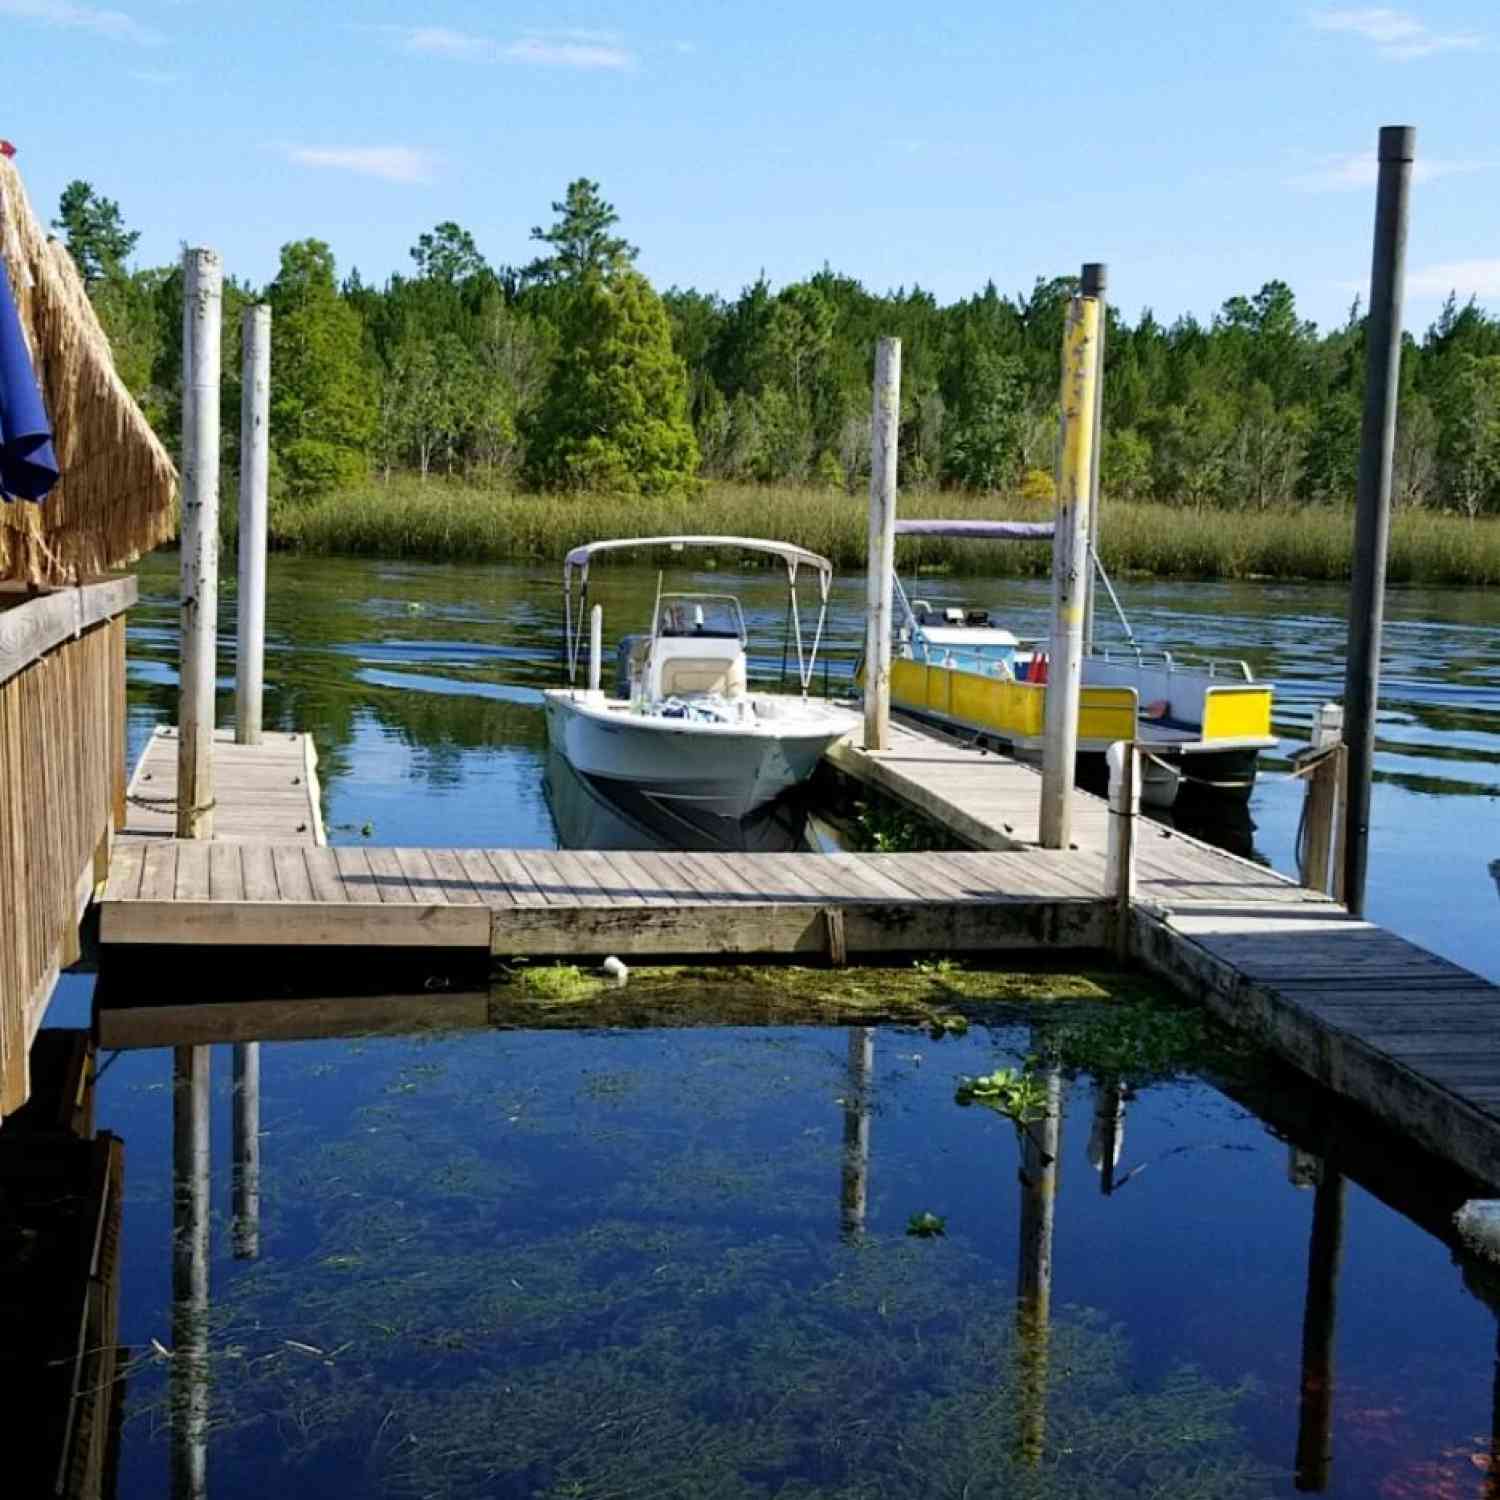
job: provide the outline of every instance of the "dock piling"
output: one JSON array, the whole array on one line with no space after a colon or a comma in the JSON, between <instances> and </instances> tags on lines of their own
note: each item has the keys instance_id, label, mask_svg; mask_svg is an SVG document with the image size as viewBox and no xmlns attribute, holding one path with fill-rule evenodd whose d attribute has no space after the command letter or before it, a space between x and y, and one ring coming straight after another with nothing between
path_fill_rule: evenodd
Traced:
<instances>
[{"instance_id":1,"label":"dock piling","mask_svg":"<svg viewBox=\"0 0 1500 1500\"><path fill-rule=\"evenodd\" d=\"M901 363L901 339L884 337L877 342L874 380L868 566L867 621L864 689L864 745L867 750L889 749L890 670L893 600L894 530L896 516Z\"/></svg>"},{"instance_id":2,"label":"dock piling","mask_svg":"<svg viewBox=\"0 0 1500 1500\"><path fill-rule=\"evenodd\" d=\"M1324 704L1319 711L1308 753L1313 757L1303 773L1307 782L1303 817L1305 837L1301 858L1303 883L1310 889L1328 895L1331 878L1336 899L1341 893L1344 877L1338 861L1338 825L1347 762L1343 736L1343 708L1336 704Z\"/></svg>"},{"instance_id":3,"label":"dock piling","mask_svg":"<svg viewBox=\"0 0 1500 1500\"><path fill-rule=\"evenodd\" d=\"M1102 446L1102 409L1107 309L1108 266L1104 263L1083 263L1079 287L1083 296L1097 299L1099 307L1098 329L1095 350L1095 378L1088 504L1088 553L1085 582L1084 655L1094 651L1096 573L1094 561L1097 552L1100 517L1100 470Z\"/></svg>"},{"instance_id":4,"label":"dock piling","mask_svg":"<svg viewBox=\"0 0 1500 1500\"><path fill-rule=\"evenodd\" d=\"M1047 679L1040 816L1040 845L1049 849L1066 849L1071 841L1072 795L1076 761L1082 668L1085 579L1091 565L1088 550L1088 496L1094 411L1095 359L1099 306L1097 299L1080 296L1071 300L1065 325L1060 406L1062 423L1057 491L1057 512L1053 546L1053 611Z\"/></svg>"},{"instance_id":5,"label":"dock piling","mask_svg":"<svg viewBox=\"0 0 1500 1500\"><path fill-rule=\"evenodd\" d=\"M222 262L216 250L197 248L184 251L183 376L184 380L180 563L180 676L176 829L178 838L212 838L214 819L213 733L215 725L219 524L219 459L222 286Z\"/></svg>"},{"instance_id":6,"label":"dock piling","mask_svg":"<svg viewBox=\"0 0 1500 1500\"><path fill-rule=\"evenodd\" d=\"M1129 957L1131 909L1135 894L1135 861L1136 829L1140 807L1139 749L1133 741L1112 744L1106 754L1108 773L1108 839L1106 849L1106 896L1113 904L1114 939L1117 958L1123 962Z\"/></svg>"},{"instance_id":7,"label":"dock piling","mask_svg":"<svg viewBox=\"0 0 1500 1500\"><path fill-rule=\"evenodd\" d=\"M1395 431L1398 398L1406 247L1416 130L1406 126L1385 126L1379 134L1379 169L1369 307L1366 329L1367 366L1358 480L1344 703L1349 761L1343 856L1345 901L1352 914L1363 915L1368 852L1371 795Z\"/></svg>"},{"instance_id":8,"label":"dock piling","mask_svg":"<svg viewBox=\"0 0 1500 1500\"><path fill-rule=\"evenodd\" d=\"M268 436L271 307L263 304L247 308L242 319L242 395L239 495L236 682L236 743L251 745L260 743L263 705L269 449Z\"/></svg>"}]
</instances>

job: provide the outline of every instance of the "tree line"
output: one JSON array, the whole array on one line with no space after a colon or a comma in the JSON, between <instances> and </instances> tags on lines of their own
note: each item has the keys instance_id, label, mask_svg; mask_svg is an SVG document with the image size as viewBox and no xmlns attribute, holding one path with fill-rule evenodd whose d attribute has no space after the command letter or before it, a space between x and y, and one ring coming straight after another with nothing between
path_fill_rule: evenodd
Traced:
<instances>
[{"instance_id":1,"label":"tree line","mask_svg":"<svg viewBox=\"0 0 1500 1500\"><path fill-rule=\"evenodd\" d=\"M273 306L271 441L277 490L293 499L402 470L543 490L665 494L711 479L822 486L854 493L869 473L872 352L878 335L902 337L901 472L904 486L1049 494L1057 429L1059 356L1065 310L1077 278L1056 276L1012 297L993 285L948 305L916 286L879 294L829 268L777 290L763 276L733 299L694 290L653 290L596 183L579 178L530 236L541 252L526 265L492 264L461 225L445 221L411 246L411 269L374 286L352 268L341 280L329 245L313 238L285 245L276 277L263 289L230 279L225 296L225 456L233 463L238 425L239 311L256 299ZM1231 297L1212 319L1108 316L1101 485L1113 497L1231 508L1348 501L1354 495L1363 396L1365 324L1357 301L1341 326L1325 332L1299 317L1292 288L1272 280L1253 295ZM1397 505L1500 512L1500 320L1451 295L1423 336L1405 338L1395 460ZM116 204L80 180L64 190L55 223L86 280L123 377L169 445L179 440L181 269L126 267L137 241Z\"/></svg>"}]
</instances>

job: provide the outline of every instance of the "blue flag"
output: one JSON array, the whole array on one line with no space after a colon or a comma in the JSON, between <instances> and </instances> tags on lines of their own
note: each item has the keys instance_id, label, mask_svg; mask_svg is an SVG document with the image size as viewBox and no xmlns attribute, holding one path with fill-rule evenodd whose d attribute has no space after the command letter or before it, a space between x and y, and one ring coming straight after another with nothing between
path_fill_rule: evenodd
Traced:
<instances>
[{"instance_id":1,"label":"blue flag","mask_svg":"<svg viewBox=\"0 0 1500 1500\"><path fill-rule=\"evenodd\" d=\"M52 443L52 432L24 336L6 268L0 262L0 497L40 501L58 481L59 471Z\"/></svg>"}]
</instances>

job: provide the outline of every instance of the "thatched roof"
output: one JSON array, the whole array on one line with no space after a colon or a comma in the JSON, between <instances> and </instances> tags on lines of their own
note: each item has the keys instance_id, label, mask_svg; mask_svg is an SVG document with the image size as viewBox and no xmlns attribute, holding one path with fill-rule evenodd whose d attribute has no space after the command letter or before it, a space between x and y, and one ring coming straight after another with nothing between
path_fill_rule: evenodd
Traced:
<instances>
[{"instance_id":1,"label":"thatched roof","mask_svg":"<svg viewBox=\"0 0 1500 1500\"><path fill-rule=\"evenodd\" d=\"M36 584L69 582L120 567L174 535L176 472L169 456L114 369L109 343L69 254L59 242L49 240L34 216L15 165L0 154L0 247L52 423L61 479L41 505L24 502L0 503L0 580L17 579Z\"/></svg>"}]
</instances>

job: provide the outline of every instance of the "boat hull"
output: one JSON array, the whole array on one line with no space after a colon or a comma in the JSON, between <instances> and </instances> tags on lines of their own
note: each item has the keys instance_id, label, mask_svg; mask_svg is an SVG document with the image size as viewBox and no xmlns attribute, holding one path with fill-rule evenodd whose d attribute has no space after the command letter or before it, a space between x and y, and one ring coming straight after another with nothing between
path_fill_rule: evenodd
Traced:
<instances>
[{"instance_id":1,"label":"boat hull","mask_svg":"<svg viewBox=\"0 0 1500 1500\"><path fill-rule=\"evenodd\" d=\"M582 777L606 791L614 801L643 797L685 818L740 821L810 777L827 748L857 726L855 715L829 705L792 703L783 720L748 725L701 723L636 714L618 700L588 699L561 689L545 694L549 744Z\"/></svg>"}]
</instances>

